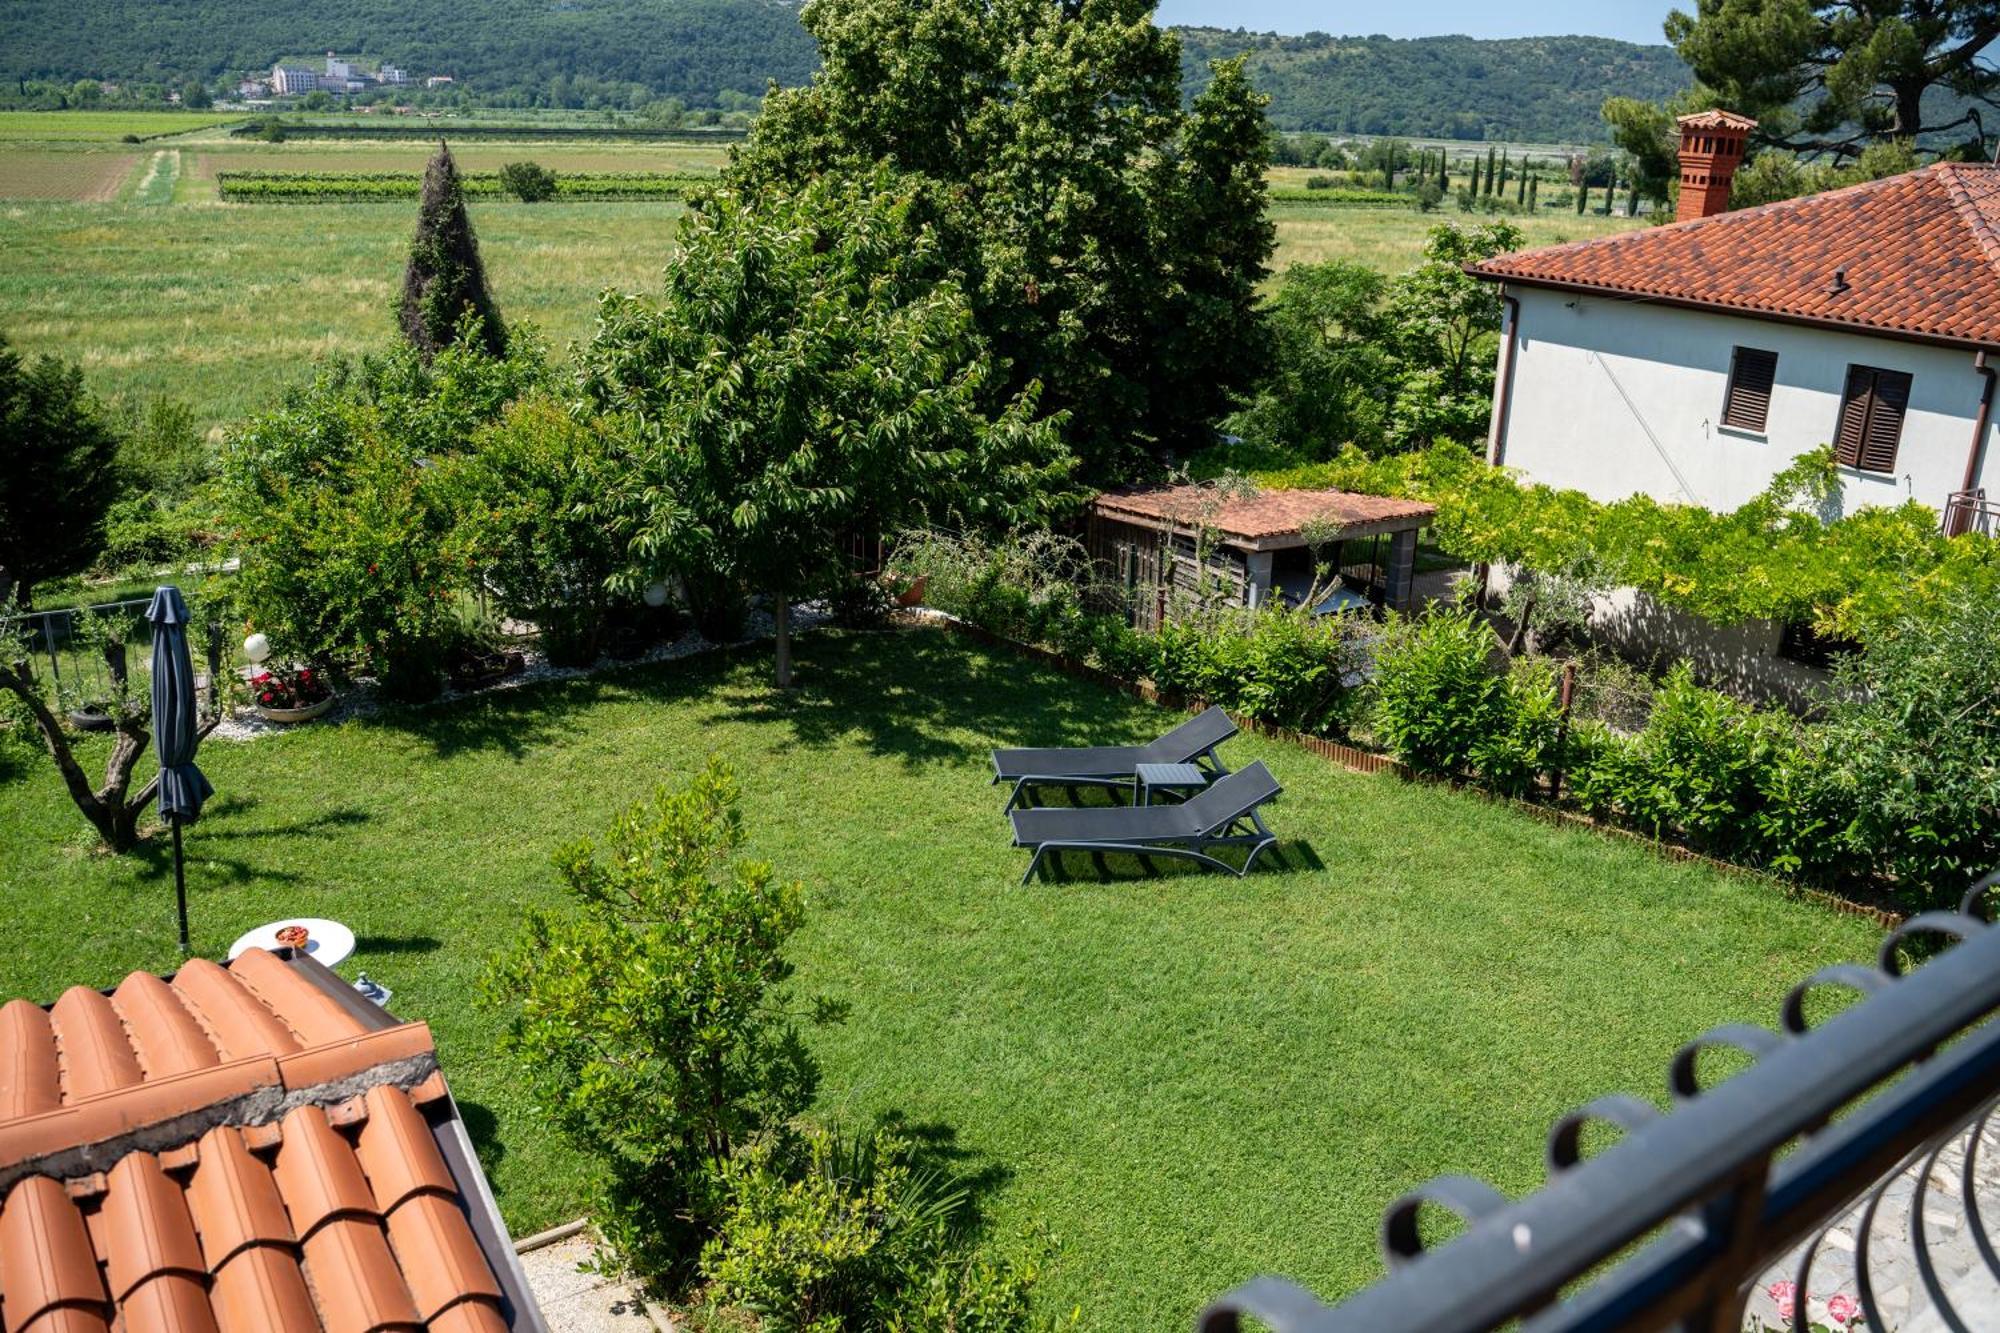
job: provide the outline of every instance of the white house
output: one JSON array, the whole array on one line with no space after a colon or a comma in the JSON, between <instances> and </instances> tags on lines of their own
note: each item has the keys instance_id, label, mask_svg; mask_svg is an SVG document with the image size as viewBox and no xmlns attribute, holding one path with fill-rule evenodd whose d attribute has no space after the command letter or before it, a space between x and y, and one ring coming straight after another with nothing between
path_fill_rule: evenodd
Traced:
<instances>
[{"instance_id":1,"label":"white house","mask_svg":"<svg viewBox=\"0 0 2000 1333\"><path fill-rule=\"evenodd\" d=\"M1940 512L1948 531L1993 530L2000 515L2000 456L1992 407L2000 363L2000 167L1944 163L1885 180L1757 208L1725 213L1729 185L1752 122L1723 111L1682 118L1680 218L1674 224L1498 257L1471 270L1500 285L1506 308L1488 456L1533 480L1611 501L1638 494L1725 511L1743 505L1802 453L1831 443L1841 465L1843 509L1916 499ZM1732 653L1775 653L1783 627L1747 629L1705 664L1717 675L1745 674L1725 665ZM1801 683L1781 670L1751 670L1745 683L1787 688ZM1642 631L1656 640L1682 633L1648 611ZM1629 599L1608 613L1635 615Z\"/></svg>"},{"instance_id":2,"label":"white house","mask_svg":"<svg viewBox=\"0 0 2000 1333\"><path fill-rule=\"evenodd\" d=\"M279 96L297 95L315 90L322 86L322 76L314 70L278 64L273 66L271 84L272 92Z\"/></svg>"}]
</instances>

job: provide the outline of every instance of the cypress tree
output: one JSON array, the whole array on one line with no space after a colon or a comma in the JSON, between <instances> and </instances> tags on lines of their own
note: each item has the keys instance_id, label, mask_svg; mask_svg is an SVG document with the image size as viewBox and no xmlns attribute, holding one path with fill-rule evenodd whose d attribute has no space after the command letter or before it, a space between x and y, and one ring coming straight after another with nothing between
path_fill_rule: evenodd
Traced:
<instances>
[{"instance_id":1,"label":"cypress tree","mask_svg":"<svg viewBox=\"0 0 2000 1333\"><path fill-rule=\"evenodd\" d=\"M406 337L427 362L456 339L460 320L469 312L481 321L478 337L484 351L493 356L505 355L506 331L487 289L476 240L465 206L461 181L448 148L441 139L438 152L429 163L423 180L418 221L406 266L399 318Z\"/></svg>"},{"instance_id":2,"label":"cypress tree","mask_svg":"<svg viewBox=\"0 0 2000 1333\"><path fill-rule=\"evenodd\" d=\"M1448 194L1450 190L1449 166L1444 150L1440 150L1438 160L1438 184L1441 191Z\"/></svg>"},{"instance_id":3,"label":"cypress tree","mask_svg":"<svg viewBox=\"0 0 2000 1333\"><path fill-rule=\"evenodd\" d=\"M1605 217L1611 217L1618 187L1615 175L1606 186L1605 199L1601 209L1601 215Z\"/></svg>"},{"instance_id":4,"label":"cypress tree","mask_svg":"<svg viewBox=\"0 0 2000 1333\"><path fill-rule=\"evenodd\" d=\"M1476 198L1480 195L1481 181L1480 169L1481 165L1479 159L1475 157L1472 166L1470 190L1471 195Z\"/></svg>"},{"instance_id":5,"label":"cypress tree","mask_svg":"<svg viewBox=\"0 0 2000 1333\"><path fill-rule=\"evenodd\" d=\"M1510 165L1508 153L1502 151L1500 158L1499 172L1497 180L1496 194L1503 199L1510 177Z\"/></svg>"},{"instance_id":6,"label":"cypress tree","mask_svg":"<svg viewBox=\"0 0 2000 1333\"><path fill-rule=\"evenodd\" d=\"M1528 195L1529 177L1524 160L1517 183L1516 200L1517 204L1525 205Z\"/></svg>"},{"instance_id":7,"label":"cypress tree","mask_svg":"<svg viewBox=\"0 0 2000 1333\"><path fill-rule=\"evenodd\" d=\"M1539 176L1529 177L1527 203L1530 210L1536 209L1538 203L1538 190Z\"/></svg>"},{"instance_id":8,"label":"cypress tree","mask_svg":"<svg viewBox=\"0 0 2000 1333\"><path fill-rule=\"evenodd\" d=\"M1577 202L1576 209L1577 213L1580 217L1586 212L1589 189L1588 181L1581 181L1578 186Z\"/></svg>"},{"instance_id":9,"label":"cypress tree","mask_svg":"<svg viewBox=\"0 0 2000 1333\"><path fill-rule=\"evenodd\" d=\"M1485 182L1487 195L1491 195L1493 191L1497 165L1496 150L1493 146L1489 146L1486 162Z\"/></svg>"}]
</instances>

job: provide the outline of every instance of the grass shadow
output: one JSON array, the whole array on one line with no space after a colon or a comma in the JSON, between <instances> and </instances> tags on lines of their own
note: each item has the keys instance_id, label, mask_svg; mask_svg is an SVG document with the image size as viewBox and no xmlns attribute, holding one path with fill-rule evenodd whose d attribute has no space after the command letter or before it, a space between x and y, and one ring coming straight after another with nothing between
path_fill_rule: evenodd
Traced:
<instances>
[{"instance_id":1,"label":"grass shadow","mask_svg":"<svg viewBox=\"0 0 2000 1333\"><path fill-rule=\"evenodd\" d=\"M595 676L546 680L479 692L430 704L389 707L357 721L359 726L399 733L425 742L439 760L470 752L499 751L518 761L569 734L579 718L627 683L620 679Z\"/></svg>"},{"instance_id":2,"label":"grass shadow","mask_svg":"<svg viewBox=\"0 0 2000 1333\"><path fill-rule=\"evenodd\" d=\"M508 1153L501 1136L499 1122L494 1112L482 1103L455 1098L456 1107L482 1167L490 1176Z\"/></svg>"},{"instance_id":3,"label":"grass shadow","mask_svg":"<svg viewBox=\"0 0 2000 1333\"><path fill-rule=\"evenodd\" d=\"M985 1232L987 1203L1012 1180L1014 1172L1002 1163L959 1143L956 1127L936 1121L912 1122L901 1109L890 1109L875 1118L876 1127L893 1132L911 1146L911 1166L918 1173L930 1172L964 1195L964 1203L953 1219L952 1230L959 1239L973 1239Z\"/></svg>"},{"instance_id":4,"label":"grass shadow","mask_svg":"<svg viewBox=\"0 0 2000 1333\"><path fill-rule=\"evenodd\" d=\"M786 691L740 682L723 691L727 721L780 729L790 744L815 750L859 743L875 756L900 759L909 765L985 762L990 739L1013 745L1114 744L1148 739L1131 700L938 629L899 630L907 639L886 665L874 635L821 631L801 638L796 688Z\"/></svg>"},{"instance_id":5,"label":"grass shadow","mask_svg":"<svg viewBox=\"0 0 2000 1333\"><path fill-rule=\"evenodd\" d=\"M1108 884L1190 878L1230 879L1219 871L1178 856L1140 852L1068 851L1052 851L1043 857L1037 880L1054 884L1088 882ZM1282 840L1260 854L1246 881L1272 874L1310 873L1326 869L1324 863L1308 841L1302 839ZM1232 865L1242 864L1243 854L1240 849L1224 849L1212 854ZM1077 873L1076 867L1087 863L1093 872L1088 875Z\"/></svg>"}]
</instances>

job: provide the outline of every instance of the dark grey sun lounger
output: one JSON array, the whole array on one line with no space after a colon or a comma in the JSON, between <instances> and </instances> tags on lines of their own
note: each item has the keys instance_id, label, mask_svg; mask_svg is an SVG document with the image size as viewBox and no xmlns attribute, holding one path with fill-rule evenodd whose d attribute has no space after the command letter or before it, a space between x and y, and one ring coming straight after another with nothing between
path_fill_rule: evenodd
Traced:
<instances>
[{"instance_id":1,"label":"dark grey sun lounger","mask_svg":"<svg viewBox=\"0 0 2000 1333\"><path fill-rule=\"evenodd\" d=\"M1237 734L1237 728L1222 709L1210 707L1147 745L1070 748L1006 749L993 751L994 783L1008 782L1014 785L1005 809L1011 811L1028 789L1040 786L1126 786L1132 783L1139 764L1195 763L1218 775L1229 772L1214 753L1217 746Z\"/></svg>"},{"instance_id":2,"label":"dark grey sun lounger","mask_svg":"<svg viewBox=\"0 0 2000 1333\"><path fill-rule=\"evenodd\" d=\"M1178 856L1243 877L1261 853L1277 841L1261 820L1258 808L1278 795L1282 789L1261 760L1240 771L1220 778L1182 804L1131 807L1016 809L1010 813L1016 846L1035 849L1022 881L1027 884L1048 854L1071 850ZM1207 853L1212 849L1230 846L1248 847L1248 856L1240 870Z\"/></svg>"}]
</instances>

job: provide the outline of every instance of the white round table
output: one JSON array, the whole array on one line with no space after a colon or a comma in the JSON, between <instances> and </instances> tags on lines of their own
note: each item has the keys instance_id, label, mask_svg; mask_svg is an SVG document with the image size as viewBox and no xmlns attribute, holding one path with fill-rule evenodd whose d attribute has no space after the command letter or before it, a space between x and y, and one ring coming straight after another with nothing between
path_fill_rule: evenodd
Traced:
<instances>
[{"instance_id":1,"label":"white round table","mask_svg":"<svg viewBox=\"0 0 2000 1333\"><path fill-rule=\"evenodd\" d=\"M335 920L295 916L256 927L239 937L231 947L228 956L232 961L250 948L257 947L275 951L283 946L277 937L278 930L291 925L305 926L309 937L304 953L328 968L337 966L354 952L356 941L353 931Z\"/></svg>"}]
</instances>

